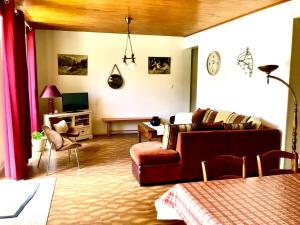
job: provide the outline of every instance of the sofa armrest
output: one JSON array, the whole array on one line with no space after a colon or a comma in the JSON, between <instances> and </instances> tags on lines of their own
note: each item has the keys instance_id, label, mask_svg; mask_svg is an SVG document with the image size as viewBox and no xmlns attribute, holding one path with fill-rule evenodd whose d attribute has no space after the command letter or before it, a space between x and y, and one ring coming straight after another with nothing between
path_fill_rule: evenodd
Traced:
<instances>
[{"instance_id":1,"label":"sofa armrest","mask_svg":"<svg viewBox=\"0 0 300 225\"><path fill-rule=\"evenodd\" d=\"M229 154L229 133L222 131L193 131L189 132L180 132L178 135L176 150L179 154L180 158L181 174L182 178L189 180L198 180L202 179L202 171L201 162L217 155L225 154Z\"/></svg>"}]
</instances>

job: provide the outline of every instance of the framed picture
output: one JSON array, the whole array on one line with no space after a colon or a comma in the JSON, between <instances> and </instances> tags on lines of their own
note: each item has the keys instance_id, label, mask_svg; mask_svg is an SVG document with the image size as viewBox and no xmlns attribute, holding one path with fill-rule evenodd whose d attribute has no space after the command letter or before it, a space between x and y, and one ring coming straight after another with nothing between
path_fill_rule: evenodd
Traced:
<instances>
[{"instance_id":1,"label":"framed picture","mask_svg":"<svg viewBox=\"0 0 300 225\"><path fill-rule=\"evenodd\" d=\"M148 57L148 74L170 74L171 72L171 57Z\"/></svg>"},{"instance_id":2,"label":"framed picture","mask_svg":"<svg viewBox=\"0 0 300 225\"><path fill-rule=\"evenodd\" d=\"M61 75L87 75L88 61L88 56L86 55L82 55L64 54L58 54L58 74Z\"/></svg>"}]
</instances>

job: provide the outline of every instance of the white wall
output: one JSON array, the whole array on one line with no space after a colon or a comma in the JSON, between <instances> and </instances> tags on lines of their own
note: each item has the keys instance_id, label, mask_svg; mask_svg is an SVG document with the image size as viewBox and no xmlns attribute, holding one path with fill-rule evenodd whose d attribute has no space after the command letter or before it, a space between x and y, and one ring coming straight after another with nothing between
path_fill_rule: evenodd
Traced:
<instances>
[{"instance_id":1,"label":"white wall","mask_svg":"<svg viewBox=\"0 0 300 225\"><path fill-rule=\"evenodd\" d=\"M294 10L293 8L293 14L295 18L298 17L300 17L300 0L293 0L294 8L293 6Z\"/></svg>"},{"instance_id":2,"label":"white wall","mask_svg":"<svg viewBox=\"0 0 300 225\"><path fill-rule=\"evenodd\" d=\"M89 92L90 109L93 111L93 130L94 134L102 134L106 132L106 128L101 119L105 117L140 117L147 116L151 117L155 115L166 118L180 111L189 111L189 104L190 62L191 61L190 50L183 47L183 38L177 37L158 36L132 35L133 50L136 56L138 67L134 70L121 70L122 75L125 82L123 87L117 90L109 88L107 80L114 64L119 64L124 54L126 39L126 34L116 34L41 30L36 30L37 62L38 80L39 92L40 94L45 84L55 84L61 92L76 92L85 91ZM88 76L57 75L57 54L81 54L88 55ZM149 75L147 69L148 56L158 56L171 57L171 75ZM44 99L40 99L40 114L47 112L47 101ZM61 103L61 99L56 99L56 108L61 109L57 103ZM116 125L112 129L125 129ZM128 129L136 128L132 125L125 128Z\"/></svg>"},{"instance_id":3,"label":"white wall","mask_svg":"<svg viewBox=\"0 0 300 225\"><path fill-rule=\"evenodd\" d=\"M246 16L225 24L196 34L185 38L185 47L199 46L198 65L198 84L197 103L198 107L209 107L215 109L234 111L241 114L258 116L278 127L283 133L282 143L284 147L286 123L287 109L288 89L282 84L274 80L270 80L270 84L267 86L265 75L257 69L258 66L268 64L278 64L280 68L272 73L288 82L290 64L293 16L292 3L289 2ZM247 76L244 72L237 64L237 59L240 53L245 51L248 46L253 57L254 63L254 68L252 77ZM210 76L207 71L206 66L207 55L214 50L218 51L221 56L222 64L219 73L215 76Z\"/></svg>"}]
</instances>

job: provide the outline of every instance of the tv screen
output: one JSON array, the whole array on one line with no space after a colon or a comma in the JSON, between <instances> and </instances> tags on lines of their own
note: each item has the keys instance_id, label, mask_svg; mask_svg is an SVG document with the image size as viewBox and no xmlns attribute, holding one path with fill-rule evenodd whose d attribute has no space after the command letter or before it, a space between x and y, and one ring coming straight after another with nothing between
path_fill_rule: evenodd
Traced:
<instances>
[{"instance_id":1,"label":"tv screen","mask_svg":"<svg viewBox=\"0 0 300 225\"><path fill-rule=\"evenodd\" d=\"M85 110L89 108L88 99L88 94L87 92L83 92L81 93L62 93L62 103L63 111L66 112L71 112Z\"/></svg>"}]
</instances>

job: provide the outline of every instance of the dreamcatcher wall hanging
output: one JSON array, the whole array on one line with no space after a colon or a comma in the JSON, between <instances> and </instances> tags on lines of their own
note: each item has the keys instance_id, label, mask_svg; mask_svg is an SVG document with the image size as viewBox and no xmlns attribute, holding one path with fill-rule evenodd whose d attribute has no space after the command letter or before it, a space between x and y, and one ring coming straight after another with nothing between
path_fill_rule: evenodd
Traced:
<instances>
[{"instance_id":1,"label":"dreamcatcher wall hanging","mask_svg":"<svg viewBox=\"0 0 300 225\"><path fill-rule=\"evenodd\" d=\"M237 60L237 64L244 70L246 75L249 75L250 78L252 76L253 66L253 58L250 52L248 47L247 47L245 52L241 53L238 57Z\"/></svg>"}]
</instances>

